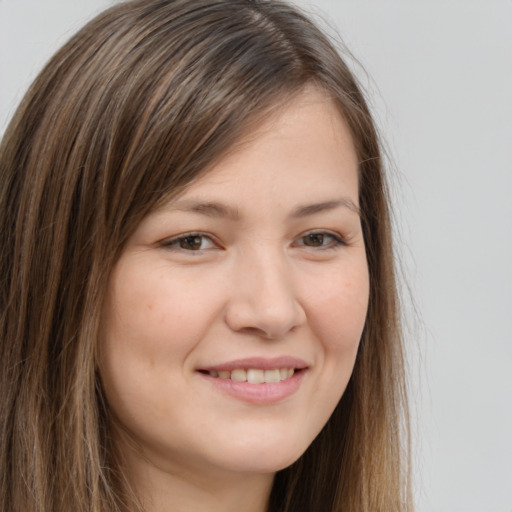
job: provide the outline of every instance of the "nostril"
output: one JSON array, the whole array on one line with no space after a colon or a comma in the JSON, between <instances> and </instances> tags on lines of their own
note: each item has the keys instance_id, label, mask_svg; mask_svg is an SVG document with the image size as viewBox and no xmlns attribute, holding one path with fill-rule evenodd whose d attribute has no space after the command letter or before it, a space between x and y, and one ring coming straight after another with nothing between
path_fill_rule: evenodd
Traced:
<instances>
[{"instance_id":1,"label":"nostril","mask_svg":"<svg viewBox=\"0 0 512 512\"><path fill-rule=\"evenodd\" d=\"M239 332L251 335L253 335L261 337L268 337L267 333L262 329L255 327L244 327L237 332Z\"/></svg>"},{"instance_id":2,"label":"nostril","mask_svg":"<svg viewBox=\"0 0 512 512\"><path fill-rule=\"evenodd\" d=\"M304 323L305 319L305 313L300 305L292 299L286 304L275 304L271 307L269 304L263 305L256 302L248 300L244 301L232 301L227 308L225 315L225 320L228 326L235 332L271 340L281 339Z\"/></svg>"}]
</instances>

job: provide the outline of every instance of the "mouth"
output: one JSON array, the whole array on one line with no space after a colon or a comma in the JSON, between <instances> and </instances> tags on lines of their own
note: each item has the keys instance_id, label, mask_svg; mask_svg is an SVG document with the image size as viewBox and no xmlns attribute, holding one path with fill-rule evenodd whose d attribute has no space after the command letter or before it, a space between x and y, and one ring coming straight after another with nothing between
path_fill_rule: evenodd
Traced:
<instances>
[{"instance_id":1,"label":"mouth","mask_svg":"<svg viewBox=\"0 0 512 512\"><path fill-rule=\"evenodd\" d=\"M238 382L247 382L250 384L277 383L291 379L295 373L302 370L294 368L263 369L255 368L237 368L232 370L200 370L200 372L209 375L210 377Z\"/></svg>"},{"instance_id":2,"label":"mouth","mask_svg":"<svg viewBox=\"0 0 512 512\"><path fill-rule=\"evenodd\" d=\"M198 368L197 372L211 385L220 392L242 401L260 405L269 405L278 403L294 394L299 390L310 367L304 360L293 357L283 356L285 357L267 358L255 357L235 360L212 366Z\"/></svg>"}]
</instances>

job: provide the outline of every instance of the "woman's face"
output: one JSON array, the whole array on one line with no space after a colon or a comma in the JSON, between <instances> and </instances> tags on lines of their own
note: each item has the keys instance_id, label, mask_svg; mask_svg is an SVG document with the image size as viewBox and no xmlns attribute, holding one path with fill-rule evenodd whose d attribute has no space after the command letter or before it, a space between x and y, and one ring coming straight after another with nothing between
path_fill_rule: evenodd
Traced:
<instances>
[{"instance_id":1,"label":"woman's face","mask_svg":"<svg viewBox=\"0 0 512 512\"><path fill-rule=\"evenodd\" d=\"M131 236L111 276L104 312L100 357L100 371L108 402L124 433L117 442L130 438L127 450L136 454L131 458L169 472L185 470L236 473L272 473L296 461L325 425L344 391L352 371L366 315L369 290L368 272L358 207L358 181L357 160L349 131L332 102L316 89L309 89L263 123L207 173L178 197L145 218Z\"/></svg>"}]
</instances>

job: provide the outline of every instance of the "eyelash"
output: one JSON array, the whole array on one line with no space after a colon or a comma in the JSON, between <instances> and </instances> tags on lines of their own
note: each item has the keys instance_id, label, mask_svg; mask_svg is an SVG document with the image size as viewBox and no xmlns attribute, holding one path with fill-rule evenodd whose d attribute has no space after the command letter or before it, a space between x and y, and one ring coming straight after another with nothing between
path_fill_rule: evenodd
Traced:
<instances>
[{"instance_id":1,"label":"eyelash","mask_svg":"<svg viewBox=\"0 0 512 512\"><path fill-rule=\"evenodd\" d=\"M210 247L203 249L188 249L179 245L183 242L185 243L187 239L201 239L202 242L206 239L210 241L212 246L220 247L212 238L212 237L204 233L198 232L189 232L191 233L186 233L165 241L163 242L163 246L168 249L187 252L191 253L196 252L201 252L210 249Z\"/></svg>"},{"instance_id":2,"label":"eyelash","mask_svg":"<svg viewBox=\"0 0 512 512\"><path fill-rule=\"evenodd\" d=\"M335 249L340 246L345 246L346 244L345 240L338 234L330 231L320 230L315 231L310 231L303 234L299 237L299 240L303 240L309 237L322 237L322 243L324 238L328 238L331 240L329 243L316 246L317 245L313 245L309 246L304 243L294 244L301 246L315 248L313 249L326 250Z\"/></svg>"},{"instance_id":3,"label":"eyelash","mask_svg":"<svg viewBox=\"0 0 512 512\"><path fill-rule=\"evenodd\" d=\"M214 247L219 248L219 244L215 242L211 236L201 232L190 232L178 236L163 242L161 245L167 249L192 253L198 253L209 250ZM335 249L340 246L344 246L347 244L340 235L329 231L321 230L316 231L311 231L300 235L294 243L295 246L304 247L320 250L330 250ZM189 239L189 245L193 244L193 239L199 240L199 246L201 246L204 240L209 240L211 246L203 249L199 247L195 249L191 248L185 248L179 244L187 244L187 239ZM322 245L308 245L305 243L300 243L297 241L303 241L310 236L310 241L315 237L322 237L320 241ZM323 243L325 238L330 239L330 242L326 244Z\"/></svg>"}]
</instances>

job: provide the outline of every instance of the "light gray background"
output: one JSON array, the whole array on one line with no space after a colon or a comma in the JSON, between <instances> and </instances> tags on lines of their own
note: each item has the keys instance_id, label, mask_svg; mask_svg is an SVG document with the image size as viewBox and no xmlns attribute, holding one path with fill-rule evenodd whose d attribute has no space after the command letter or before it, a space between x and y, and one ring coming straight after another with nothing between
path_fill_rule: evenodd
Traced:
<instances>
[{"instance_id":1,"label":"light gray background","mask_svg":"<svg viewBox=\"0 0 512 512\"><path fill-rule=\"evenodd\" d=\"M413 423L416 491L419 512L512 512L512 10L511 0L321 0L297 2L320 14L337 31L368 73L357 72L370 91L372 104L393 159L396 215L407 282L420 315L411 321L410 346L413 406L416 418ZM50 55L90 17L111 4L113 0L0 0L0 134L30 81Z\"/></svg>"}]
</instances>

